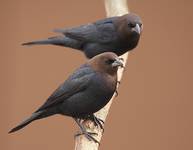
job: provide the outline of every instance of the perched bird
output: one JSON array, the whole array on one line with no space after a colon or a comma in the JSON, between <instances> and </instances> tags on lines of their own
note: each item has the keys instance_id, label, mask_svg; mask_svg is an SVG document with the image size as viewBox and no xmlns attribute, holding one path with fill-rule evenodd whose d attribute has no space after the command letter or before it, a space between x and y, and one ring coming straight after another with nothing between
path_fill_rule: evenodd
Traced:
<instances>
[{"instance_id":1,"label":"perched bird","mask_svg":"<svg viewBox=\"0 0 193 150\"><path fill-rule=\"evenodd\" d=\"M117 71L119 66L123 68L123 64L120 58L115 54L111 52L105 52L94 57L75 71L65 82L58 87L55 91L40 108L35 111L32 115L17 126L8 132L11 133L17 131L24 127L33 121L57 114L65 115L73 117L79 126L82 132L88 139L98 142L92 137L91 133L86 132L85 127L81 123L81 119L85 120L89 119L93 121L96 125L102 127L101 122L104 122L93 114L98 111L106 105L109 101L113 95L116 90L117 80Z\"/></svg>"},{"instance_id":2,"label":"perched bird","mask_svg":"<svg viewBox=\"0 0 193 150\"><path fill-rule=\"evenodd\" d=\"M139 41L141 32L142 30L142 22L139 16L133 13L130 13L125 15L121 16L112 17L97 21L96 22L87 24L72 28L62 29L57 29L54 31L62 34L64 34L63 35L52 37L49 38L44 40L40 40L24 43L21 45L30 45L43 44L41 45L48 44L69 47L83 51L87 58L91 58L101 53L106 52L113 52L117 54L119 56L130 50L131 50L136 47Z\"/></svg>"}]
</instances>

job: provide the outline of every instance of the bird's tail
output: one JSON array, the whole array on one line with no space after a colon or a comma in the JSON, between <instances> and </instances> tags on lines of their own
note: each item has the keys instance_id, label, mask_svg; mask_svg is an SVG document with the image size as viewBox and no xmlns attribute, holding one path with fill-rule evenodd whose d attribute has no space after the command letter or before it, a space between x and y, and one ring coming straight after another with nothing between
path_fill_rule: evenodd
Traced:
<instances>
[{"instance_id":1,"label":"bird's tail","mask_svg":"<svg viewBox=\"0 0 193 150\"><path fill-rule=\"evenodd\" d=\"M37 112L33 113L30 117L25 120L17 126L9 131L8 133L11 133L17 131L21 129L32 122L33 121L39 119L39 118L42 113L40 110L39 112Z\"/></svg>"},{"instance_id":2,"label":"bird's tail","mask_svg":"<svg viewBox=\"0 0 193 150\"><path fill-rule=\"evenodd\" d=\"M30 46L33 45L45 45L49 44L56 45L61 45L61 46L65 44L64 37L60 36L54 36L56 37L51 37L47 39L34 41L30 42L23 43L21 44L25 46L26 45Z\"/></svg>"}]
</instances>

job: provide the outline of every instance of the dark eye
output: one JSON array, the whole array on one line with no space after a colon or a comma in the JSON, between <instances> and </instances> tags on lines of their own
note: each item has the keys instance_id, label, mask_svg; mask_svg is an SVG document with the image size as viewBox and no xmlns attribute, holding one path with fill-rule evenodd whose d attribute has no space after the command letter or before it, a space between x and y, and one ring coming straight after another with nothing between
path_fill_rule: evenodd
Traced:
<instances>
[{"instance_id":1,"label":"dark eye","mask_svg":"<svg viewBox=\"0 0 193 150\"><path fill-rule=\"evenodd\" d=\"M112 59L109 59L107 60L106 61L107 64L111 64L116 60Z\"/></svg>"},{"instance_id":2,"label":"dark eye","mask_svg":"<svg viewBox=\"0 0 193 150\"><path fill-rule=\"evenodd\" d=\"M133 28L137 25L134 23L129 23L128 26L132 28Z\"/></svg>"}]
</instances>

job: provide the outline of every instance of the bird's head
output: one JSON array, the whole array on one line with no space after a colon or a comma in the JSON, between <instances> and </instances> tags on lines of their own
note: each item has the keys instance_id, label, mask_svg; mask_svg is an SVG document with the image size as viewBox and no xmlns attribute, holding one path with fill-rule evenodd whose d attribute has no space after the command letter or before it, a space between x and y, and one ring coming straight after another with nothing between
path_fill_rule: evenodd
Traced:
<instances>
[{"instance_id":1,"label":"bird's head","mask_svg":"<svg viewBox=\"0 0 193 150\"><path fill-rule=\"evenodd\" d=\"M143 26L141 18L137 15L133 13L128 13L130 14L124 15L126 16L127 24L129 30L134 33L141 34L142 30L143 30Z\"/></svg>"},{"instance_id":2,"label":"bird's head","mask_svg":"<svg viewBox=\"0 0 193 150\"><path fill-rule=\"evenodd\" d=\"M120 67L124 67L123 64L122 59L118 57L115 53L109 52L104 52L106 53L102 53L98 55L97 55L91 59L90 58L89 63L95 71L106 73L112 75L116 75L117 73L118 68Z\"/></svg>"},{"instance_id":3,"label":"bird's head","mask_svg":"<svg viewBox=\"0 0 193 150\"><path fill-rule=\"evenodd\" d=\"M141 32L142 34L143 26L142 21L140 17L137 15L133 13L128 13L130 14L126 14L117 18L117 20L115 22L115 26L116 26L118 31L120 34L120 36L137 35L140 36Z\"/></svg>"},{"instance_id":4,"label":"bird's head","mask_svg":"<svg viewBox=\"0 0 193 150\"><path fill-rule=\"evenodd\" d=\"M130 50L136 47L139 41L143 28L142 22L141 18L137 15L133 13L129 13L122 16L118 17L117 18L114 22L114 24L117 29L119 36L123 42L123 43L127 43L126 47Z\"/></svg>"}]
</instances>

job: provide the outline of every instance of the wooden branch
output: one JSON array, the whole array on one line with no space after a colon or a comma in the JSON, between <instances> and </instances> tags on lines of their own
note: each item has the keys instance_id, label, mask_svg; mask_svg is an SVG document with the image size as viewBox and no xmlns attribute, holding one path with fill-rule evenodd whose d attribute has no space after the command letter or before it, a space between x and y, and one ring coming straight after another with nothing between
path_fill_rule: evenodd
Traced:
<instances>
[{"instance_id":1,"label":"wooden branch","mask_svg":"<svg viewBox=\"0 0 193 150\"><path fill-rule=\"evenodd\" d=\"M107 17L118 16L129 13L127 2L127 0L104 0L106 11ZM92 141L90 141L83 135L76 137L75 142L75 150L98 150L99 144L96 143ZM88 121L83 124L87 127L87 129L88 131L97 133L98 135L93 137L98 140L99 141L100 141L102 137L102 130L99 128L95 127L93 123L90 121ZM97 117L105 121L109 111L111 105L114 98L116 94L114 94L114 95L108 104L102 109L95 114ZM119 69L118 74L118 81L122 81L121 80L123 73L123 69ZM127 58L128 56L128 52L123 55L120 57L124 59L124 65L126 65Z\"/></svg>"}]
</instances>

